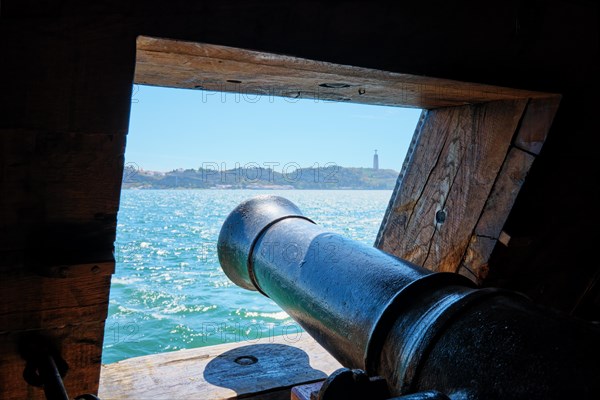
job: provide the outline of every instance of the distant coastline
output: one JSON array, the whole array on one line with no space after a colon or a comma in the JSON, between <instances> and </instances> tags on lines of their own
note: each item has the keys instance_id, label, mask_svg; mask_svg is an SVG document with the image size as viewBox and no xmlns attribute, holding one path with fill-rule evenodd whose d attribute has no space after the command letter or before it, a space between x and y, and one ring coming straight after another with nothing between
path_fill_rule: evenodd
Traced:
<instances>
[{"instance_id":1,"label":"distant coastline","mask_svg":"<svg viewBox=\"0 0 600 400\"><path fill-rule=\"evenodd\" d=\"M383 169L344 167L333 165L316 168L301 168L278 171L268 168L238 168L220 171L215 169L179 169L166 172L149 171L137 168L132 165L126 165L123 176L123 189L218 189L222 190L233 189L277 190L296 189L345 190L390 190L394 188L398 175L397 171L389 169Z\"/></svg>"}]
</instances>

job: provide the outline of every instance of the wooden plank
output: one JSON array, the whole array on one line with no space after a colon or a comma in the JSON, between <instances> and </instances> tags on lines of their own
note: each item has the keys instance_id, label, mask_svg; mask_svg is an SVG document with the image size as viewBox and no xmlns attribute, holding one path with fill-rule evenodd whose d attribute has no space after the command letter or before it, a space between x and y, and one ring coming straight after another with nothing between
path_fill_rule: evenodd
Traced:
<instances>
[{"instance_id":1,"label":"wooden plank","mask_svg":"<svg viewBox=\"0 0 600 400\"><path fill-rule=\"evenodd\" d=\"M124 135L62 133L32 130L0 129L0 166L2 191L12 196L0 196L0 251L11 254L10 259L0 261L1 270L21 269L24 263L29 267L55 265L61 266L102 262L109 261L116 233L116 216L118 208L122 175L125 140ZM22 252L22 257L13 252Z\"/></svg>"},{"instance_id":2,"label":"wooden plank","mask_svg":"<svg viewBox=\"0 0 600 400\"><path fill-rule=\"evenodd\" d=\"M475 281L480 284L486 278L488 271L488 260L501 234L502 230L522 185L535 158L534 156L513 146L509 152L479 219L461 263L463 267L467 269L476 277Z\"/></svg>"},{"instance_id":3,"label":"wooden plank","mask_svg":"<svg viewBox=\"0 0 600 400\"><path fill-rule=\"evenodd\" d=\"M299 384L321 380L342 366L307 334L303 333L301 337L291 340L285 336L265 338L253 342L225 344L134 358L103 366L101 375L99 397L104 400L117 399L132 399L171 398L175 399L200 398L213 400L237 398L266 399L289 399L291 387Z\"/></svg>"},{"instance_id":4,"label":"wooden plank","mask_svg":"<svg viewBox=\"0 0 600 400\"><path fill-rule=\"evenodd\" d=\"M58 344L62 358L67 362L69 369L64 379L64 384L71 398L86 393L97 393L101 363L102 345L104 330L104 321L92 323L66 326L54 329L40 330L39 334L49 338L53 342ZM23 337L24 332L14 332L12 333L0 334L0 365L2 365L2 374L0 374L0 397L4 400L42 400L46 398L42 389L28 385L23 378L23 372L25 364L18 351L20 341Z\"/></svg>"},{"instance_id":5,"label":"wooden plank","mask_svg":"<svg viewBox=\"0 0 600 400\"><path fill-rule=\"evenodd\" d=\"M113 257L113 260L82 263L73 264L51 265L46 265L42 266L43 270L40 272L45 272L47 276L62 278L77 278L89 276L95 276L112 275L115 270L115 262ZM87 255L90 260L94 258L92 254Z\"/></svg>"},{"instance_id":6,"label":"wooden plank","mask_svg":"<svg viewBox=\"0 0 600 400\"><path fill-rule=\"evenodd\" d=\"M488 260L494 249L498 241L497 239L491 237L479 236L474 234L472 236L461 263L457 272L467 277L477 284L481 284L489 272Z\"/></svg>"},{"instance_id":7,"label":"wooden plank","mask_svg":"<svg viewBox=\"0 0 600 400\"><path fill-rule=\"evenodd\" d=\"M551 95L546 97L530 99L522 119L519 130L515 138L515 146L533 154L539 154L540 151L552 124L553 120L561 99L561 95Z\"/></svg>"},{"instance_id":8,"label":"wooden plank","mask_svg":"<svg viewBox=\"0 0 600 400\"><path fill-rule=\"evenodd\" d=\"M324 382L323 381L315 383L307 384L296 386L292 388L291 396L291 400L310 400L314 399L313 395L315 396L320 390Z\"/></svg>"},{"instance_id":9,"label":"wooden plank","mask_svg":"<svg viewBox=\"0 0 600 400\"><path fill-rule=\"evenodd\" d=\"M104 323L107 313L111 274L114 270L113 248L120 191L125 140L124 135L64 132L30 129L1 129L0 134L0 191L11 196L0 195L0 270L2 274L0 285L3 300L0 304L0 363L3 367L0 379L0 399L44 399L43 390L28 386L22 378L24 363L18 351L19 338L26 334L37 333L50 337L62 347L62 353L71 368L64 382L72 397L87 392L96 392L99 378ZM34 273L34 269L65 278L47 278Z\"/></svg>"},{"instance_id":10,"label":"wooden plank","mask_svg":"<svg viewBox=\"0 0 600 400\"><path fill-rule=\"evenodd\" d=\"M47 224L60 224L102 222L107 223L116 221L120 194L125 147L125 135L61 133L53 132L36 132L35 156L31 163L32 173L38 190L37 195L42 196Z\"/></svg>"},{"instance_id":11,"label":"wooden plank","mask_svg":"<svg viewBox=\"0 0 600 400\"><path fill-rule=\"evenodd\" d=\"M0 333L14 331L31 330L43 328L47 329L96 321L104 321L107 311L110 286L110 275L92 275L76 278L59 279L42 277L35 274L23 272L4 277L0 282L0 291L6 299L12 300L0 302Z\"/></svg>"},{"instance_id":12,"label":"wooden plank","mask_svg":"<svg viewBox=\"0 0 600 400\"><path fill-rule=\"evenodd\" d=\"M427 141L430 137L421 135L422 131L427 120L428 110L423 110L418 121L406 154L403 163L401 170L399 174L389 202L383 217L375 242L375 247L380 247L385 235L386 235L388 223L394 224L393 215L394 204L400 193L401 189L406 190L403 184L406 180L404 179L408 171L412 171L414 169L413 160L417 149L417 145L422 146L423 142ZM417 154L424 154L422 150ZM420 183L424 186L424 180ZM423 141L419 140L423 137Z\"/></svg>"},{"instance_id":13,"label":"wooden plank","mask_svg":"<svg viewBox=\"0 0 600 400\"><path fill-rule=\"evenodd\" d=\"M465 266L461 265L458 270L457 273L462 275L466 277L476 283L478 282L477 276L471 271L467 268Z\"/></svg>"},{"instance_id":14,"label":"wooden plank","mask_svg":"<svg viewBox=\"0 0 600 400\"><path fill-rule=\"evenodd\" d=\"M20 338L34 333L46 336L61 347L61 353L70 368L63 382L72 398L80 394L97 392L111 273L115 266L109 257L96 258L99 252L109 255L113 249L119 200L134 61L131 41L115 41L106 36L107 24L97 29L104 37L96 36L85 45L79 45L55 35L25 34L23 54L36 53L36 67L30 70L25 57L16 64L22 67L16 75L29 77L23 90L8 91L3 107L3 127L0 132L0 291L2 298L0 305L0 398L4 400L46 399L42 389L29 386L22 377L25 364L18 351ZM41 265L64 272L68 279L45 278L31 272L31 268ZM57 18L55 22L56 32L65 32L66 26ZM23 84L13 76L9 85L16 89ZM35 72L42 65L44 73ZM103 77L99 79L88 79L92 76ZM32 47L26 43L37 43Z\"/></svg>"},{"instance_id":15,"label":"wooden plank","mask_svg":"<svg viewBox=\"0 0 600 400\"><path fill-rule=\"evenodd\" d=\"M140 36L137 41L137 59L135 77L135 83L182 88L193 88L211 91L238 93L239 98L247 97L248 101L255 101L258 96L276 96L354 102L367 104L413 107L430 109L434 108L479 103L500 100L543 97L543 93L419 76L322 62L287 56L229 47Z\"/></svg>"},{"instance_id":16,"label":"wooden plank","mask_svg":"<svg viewBox=\"0 0 600 400\"><path fill-rule=\"evenodd\" d=\"M474 233L479 236L495 238L499 237L507 217L507 212L511 209L524 182L535 157L532 155L513 147L509 151L494 185L493 189L488 198L482 213L477 223Z\"/></svg>"},{"instance_id":17,"label":"wooden plank","mask_svg":"<svg viewBox=\"0 0 600 400\"><path fill-rule=\"evenodd\" d=\"M430 110L419 128L417 143L406 171L399 179L395 196L391 203L376 244L378 248L435 271L457 271L480 215L505 158L510 144L526 104L526 100L493 102L485 104Z\"/></svg>"}]
</instances>

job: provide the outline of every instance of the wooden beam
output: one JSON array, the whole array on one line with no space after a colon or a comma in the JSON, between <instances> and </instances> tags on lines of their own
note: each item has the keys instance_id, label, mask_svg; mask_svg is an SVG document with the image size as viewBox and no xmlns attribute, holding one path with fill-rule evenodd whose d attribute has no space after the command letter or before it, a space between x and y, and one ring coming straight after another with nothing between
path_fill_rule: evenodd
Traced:
<instances>
[{"instance_id":1,"label":"wooden beam","mask_svg":"<svg viewBox=\"0 0 600 400\"><path fill-rule=\"evenodd\" d=\"M435 271L457 271L503 163L527 102L523 100L491 102L484 104L440 109L428 111L417 128L415 146L406 160L375 245L383 250ZM510 208L501 210L507 215Z\"/></svg>"},{"instance_id":2,"label":"wooden beam","mask_svg":"<svg viewBox=\"0 0 600 400\"><path fill-rule=\"evenodd\" d=\"M134 358L103 366L101 374L99 396L102 400L149 399L174 399L197 398L215 400L240 398L262 400L289 399L291 387L304 383L321 380L342 366L305 332L300 338L271 337L247 343L232 343L140 357Z\"/></svg>"},{"instance_id":3,"label":"wooden beam","mask_svg":"<svg viewBox=\"0 0 600 400\"><path fill-rule=\"evenodd\" d=\"M0 399L44 399L43 390L29 386L22 378L24 363L19 353L18 338L33 333L43 334L62 347L62 355L71 368L64 382L71 396L97 391L105 319L107 314L111 274L114 270L113 246L123 167L125 134L68 132L56 130L0 128L0 176L2 191L0 198L0 290L3 300L0 304L0 365L4 365L0 380Z\"/></svg>"},{"instance_id":4,"label":"wooden beam","mask_svg":"<svg viewBox=\"0 0 600 400\"><path fill-rule=\"evenodd\" d=\"M0 302L0 333L23 331L37 329L48 329L97 321L104 321L107 315L108 301L110 286L110 275L93 275L66 279L42 277L31 273L23 273L0 280L0 292L12 301Z\"/></svg>"},{"instance_id":5,"label":"wooden beam","mask_svg":"<svg viewBox=\"0 0 600 400\"><path fill-rule=\"evenodd\" d=\"M141 84L235 93L236 100L255 101L260 96L279 96L293 98L306 98L330 101L344 101L376 105L415 107L429 109L502 100L545 97L544 93L391 72L310 60L295 57L208 44L172 40L140 36L137 40L137 57L135 82Z\"/></svg>"},{"instance_id":6,"label":"wooden beam","mask_svg":"<svg viewBox=\"0 0 600 400\"><path fill-rule=\"evenodd\" d=\"M535 157L528 153L513 146L509 152L492 190L480 215L461 263L461 267L471 272L467 275L480 284L486 278L488 271L488 260L499 239L505 222Z\"/></svg>"},{"instance_id":7,"label":"wooden beam","mask_svg":"<svg viewBox=\"0 0 600 400\"><path fill-rule=\"evenodd\" d=\"M301 385L296 386L292 389L291 396L291 400L314 400L315 397L321 389L322 385L323 385L324 381L319 382Z\"/></svg>"},{"instance_id":8,"label":"wooden beam","mask_svg":"<svg viewBox=\"0 0 600 400\"><path fill-rule=\"evenodd\" d=\"M104 320L98 322L69 325L52 329L42 329L35 333L50 338L60 350L61 357L67 362L69 369L63 380L68 393L73 398L85 393L95 393L98 387L104 331ZM32 332L14 332L0 334L0 365L2 365L2 374L0 374L0 395L3 400L46 400L43 390L37 387L31 386L23 379L23 373L25 366L25 361L16 350L25 335Z\"/></svg>"},{"instance_id":9,"label":"wooden beam","mask_svg":"<svg viewBox=\"0 0 600 400\"><path fill-rule=\"evenodd\" d=\"M550 95L546 97L530 99L522 119L519 130L515 138L514 145L519 148L533 154L538 155L542 147L553 121L561 99L561 95Z\"/></svg>"}]
</instances>

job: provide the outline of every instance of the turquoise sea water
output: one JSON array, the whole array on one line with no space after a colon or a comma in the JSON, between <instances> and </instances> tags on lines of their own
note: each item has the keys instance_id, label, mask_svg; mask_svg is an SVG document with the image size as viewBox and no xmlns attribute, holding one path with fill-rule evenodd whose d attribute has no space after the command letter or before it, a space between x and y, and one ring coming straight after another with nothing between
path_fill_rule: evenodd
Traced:
<instances>
[{"instance_id":1,"label":"turquoise sea water","mask_svg":"<svg viewBox=\"0 0 600 400\"><path fill-rule=\"evenodd\" d=\"M216 251L216 243L222 223L231 210L243 200L261 194L281 195L296 203L305 214L323 227L359 241L372 245L392 191L290 190L276 191L221 190L123 190L118 220L116 251L117 265L112 281L109 309L104 338L103 363L109 363L132 357L169 351L231 342L252 341L270 336L285 335L291 342L302 335L300 327L272 301L257 293L239 288L228 280L220 268Z\"/></svg>"}]
</instances>

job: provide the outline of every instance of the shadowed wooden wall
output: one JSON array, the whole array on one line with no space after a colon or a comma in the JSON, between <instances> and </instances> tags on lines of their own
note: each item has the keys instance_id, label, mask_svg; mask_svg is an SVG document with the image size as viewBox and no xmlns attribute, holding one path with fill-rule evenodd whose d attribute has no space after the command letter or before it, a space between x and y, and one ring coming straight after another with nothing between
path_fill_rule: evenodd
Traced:
<instances>
[{"instance_id":1,"label":"shadowed wooden wall","mask_svg":"<svg viewBox=\"0 0 600 400\"><path fill-rule=\"evenodd\" d=\"M0 397L5 399L42 398L41 390L27 386L21 376L24 365L16 346L23 332L43 334L56 344L71 367L65 381L71 395L96 391L111 271L115 268L112 255L136 53L136 36L145 35L217 44L284 54L347 65L562 94L562 101L548 137L525 182L503 229L510 237L507 246L496 246L487 266L489 272L484 282L521 290L539 302L590 319L599 319L598 264L584 261L594 250L595 207L596 149L593 142L597 133L598 49L597 4L584 1L525 1L486 3L471 1L436 6L422 2L379 5L370 1L296 2L292 5L270 0L241 2L135 1L112 1L100 2L7 0L0 5L0 266L0 322Z\"/></svg>"}]
</instances>

